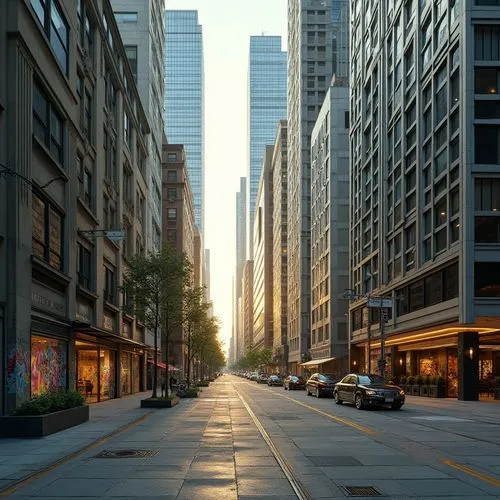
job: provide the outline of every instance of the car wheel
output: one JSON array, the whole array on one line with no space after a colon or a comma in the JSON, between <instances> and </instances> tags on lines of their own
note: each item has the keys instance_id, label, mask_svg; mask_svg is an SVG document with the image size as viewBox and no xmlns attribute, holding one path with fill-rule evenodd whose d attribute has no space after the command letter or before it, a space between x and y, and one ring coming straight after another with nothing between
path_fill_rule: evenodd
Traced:
<instances>
[{"instance_id":1,"label":"car wheel","mask_svg":"<svg viewBox=\"0 0 500 500\"><path fill-rule=\"evenodd\" d=\"M361 394L357 393L355 397L355 405L358 410L359 410L363 409L363 405L362 401Z\"/></svg>"},{"instance_id":2,"label":"car wheel","mask_svg":"<svg viewBox=\"0 0 500 500\"><path fill-rule=\"evenodd\" d=\"M334 395L334 399L336 404L340 405L344 402L339 398L338 392L335 392Z\"/></svg>"},{"instance_id":3,"label":"car wheel","mask_svg":"<svg viewBox=\"0 0 500 500\"><path fill-rule=\"evenodd\" d=\"M307 396L311 396L311 394L308 388L306 386L306 392Z\"/></svg>"},{"instance_id":4,"label":"car wheel","mask_svg":"<svg viewBox=\"0 0 500 500\"><path fill-rule=\"evenodd\" d=\"M400 410L402 406L401 404L394 404L393 406L392 404L392 409L395 410Z\"/></svg>"},{"instance_id":5,"label":"car wheel","mask_svg":"<svg viewBox=\"0 0 500 500\"><path fill-rule=\"evenodd\" d=\"M286 386L282 387L285 389L283 390L287 390Z\"/></svg>"}]
</instances>

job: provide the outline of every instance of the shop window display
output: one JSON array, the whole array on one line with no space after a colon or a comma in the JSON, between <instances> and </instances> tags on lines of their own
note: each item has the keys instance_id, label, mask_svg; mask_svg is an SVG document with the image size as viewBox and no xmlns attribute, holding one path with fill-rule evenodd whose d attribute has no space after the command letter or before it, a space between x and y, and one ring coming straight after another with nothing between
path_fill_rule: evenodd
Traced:
<instances>
[{"instance_id":1,"label":"shop window display","mask_svg":"<svg viewBox=\"0 0 500 500\"><path fill-rule=\"evenodd\" d=\"M140 391L140 381L141 377L140 360L140 356L138 355L134 355L132 356L133 360L133 393L136 393Z\"/></svg>"},{"instance_id":2,"label":"shop window display","mask_svg":"<svg viewBox=\"0 0 500 500\"><path fill-rule=\"evenodd\" d=\"M78 391L85 397L86 402L92 403L98 401L98 353L97 349L79 349L77 353L77 368L78 372L77 387Z\"/></svg>"},{"instance_id":3,"label":"shop window display","mask_svg":"<svg viewBox=\"0 0 500 500\"><path fill-rule=\"evenodd\" d=\"M31 392L33 396L46 392L59 389L66 389L67 385L67 342L36 335L32 335L31 340Z\"/></svg>"},{"instance_id":4,"label":"shop window display","mask_svg":"<svg viewBox=\"0 0 500 500\"><path fill-rule=\"evenodd\" d=\"M100 382L99 397L100 401L116 397L115 390L115 375L116 371L115 364L115 352L110 350L100 349Z\"/></svg>"},{"instance_id":5,"label":"shop window display","mask_svg":"<svg viewBox=\"0 0 500 500\"><path fill-rule=\"evenodd\" d=\"M122 352L121 355L120 378L121 388L121 396L131 394L131 377L132 375L131 370L132 366L131 358L131 354L127 352Z\"/></svg>"}]
</instances>

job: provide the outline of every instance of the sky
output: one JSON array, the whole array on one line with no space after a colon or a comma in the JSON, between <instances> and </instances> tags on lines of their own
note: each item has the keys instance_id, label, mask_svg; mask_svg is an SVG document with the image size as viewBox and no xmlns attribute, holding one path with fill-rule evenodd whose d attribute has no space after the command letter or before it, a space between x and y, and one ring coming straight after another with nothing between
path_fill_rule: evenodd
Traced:
<instances>
[{"instance_id":1,"label":"sky","mask_svg":"<svg viewBox=\"0 0 500 500\"><path fill-rule=\"evenodd\" d=\"M286 46L287 0L165 0L167 10L198 10L199 19L203 32L205 75L205 247L210 250L210 290L215 314L221 321L220 336L228 350L232 327L232 278L235 270L236 232L235 206L240 177L246 176L248 162L247 139L247 78L250 35L281 35L284 51Z\"/></svg>"}]
</instances>

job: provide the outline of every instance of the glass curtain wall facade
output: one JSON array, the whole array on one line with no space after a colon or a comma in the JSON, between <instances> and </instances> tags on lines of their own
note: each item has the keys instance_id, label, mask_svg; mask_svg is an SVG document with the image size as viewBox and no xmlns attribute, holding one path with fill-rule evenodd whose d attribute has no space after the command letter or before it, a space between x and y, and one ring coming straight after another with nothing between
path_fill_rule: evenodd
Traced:
<instances>
[{"instance_id":1,"label":"glass curtain wall facade","mask_svg":"<svg viewBox=\"0 0 500 500\"><path fill-rule=\"evenodd\" d=\"M189 178L193 194L196 224L202 235L204 227L204 194L205 178L204 155L204 70L202 26L198 23L198 11L188 11L166 10L165 15L165 34L164 109L165 129L168 142L175 144L183 144L186 152Z\"/></svg>"},{"instance_id":2,"label":"glass curtain wall facade","mask_svg":"<svg viewBox=\"0 0 500 500\"><path fill-rule=\"evenodd\" d=\"M249 205L247 213L247 259L253 259L253 224L256 198L260 179L264 154L266 145L273 144L277 126L280 120L286 118L287 108L287 53L281 50L281 36L251 36L250 43L248 81L248 131L249 149L247 177L247 198Z\"/></svg>"}]
</instances>

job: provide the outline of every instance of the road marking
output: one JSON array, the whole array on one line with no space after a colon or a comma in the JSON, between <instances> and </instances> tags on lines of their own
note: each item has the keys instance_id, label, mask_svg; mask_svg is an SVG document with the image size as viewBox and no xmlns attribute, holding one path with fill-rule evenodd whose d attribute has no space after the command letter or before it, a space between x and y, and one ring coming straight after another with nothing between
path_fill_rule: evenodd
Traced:
<instances>
[{"instance_id":1,"label":"road marking","mask_svg":"<svg viewBox=\"0 0 500 500\"><path fill-rule=\"evenodd\" d=\"M411 417L409 418L418 420L439 421L460 422L469 422L473 420L461 418L456 417L440 416L414 416L416 417Z\"/></svg>"},{"instance_id":2,"label":"road marking","mask_svg":"<svg viewBox=\"0 0 500 500\"><path fill-rule=\"evenodd\" d=\"M500 488L500 480L477 471L467 466L459 464L450 460L446 459L441 461L442 463L458 470L476 478L493 485Z\"/></svg>"},{"instance_id":3,"label":"road marking","mask_svg":"<svg viewBox=\"0 0 500 500\"><path fill-rule=\"evenodd\" d=\"M67 463L78 456L106 442L117 435L123 432L131 429L139 424L154 412L149 412L124 425L101 438L59 459L42 469L31 474L23 478L16 483L0 491L0 497L6 497L10 495L26 485L61 466Z\"/></svg>"},{"instance_id":4,"label":"road marking","mask_svg":"<svg viewBox=\"0 0 500 500\"><path fill-rule=\"evenodd\" d=\"M234 389L253 421L272 453L286 477L299 500L311 500L312 497L299 480L295 476L293 470L286 460L281 454L274 444L272 440L258 418L247 403L245 399L240 394L237 389Z\"/></svg>"}]
</instances>

